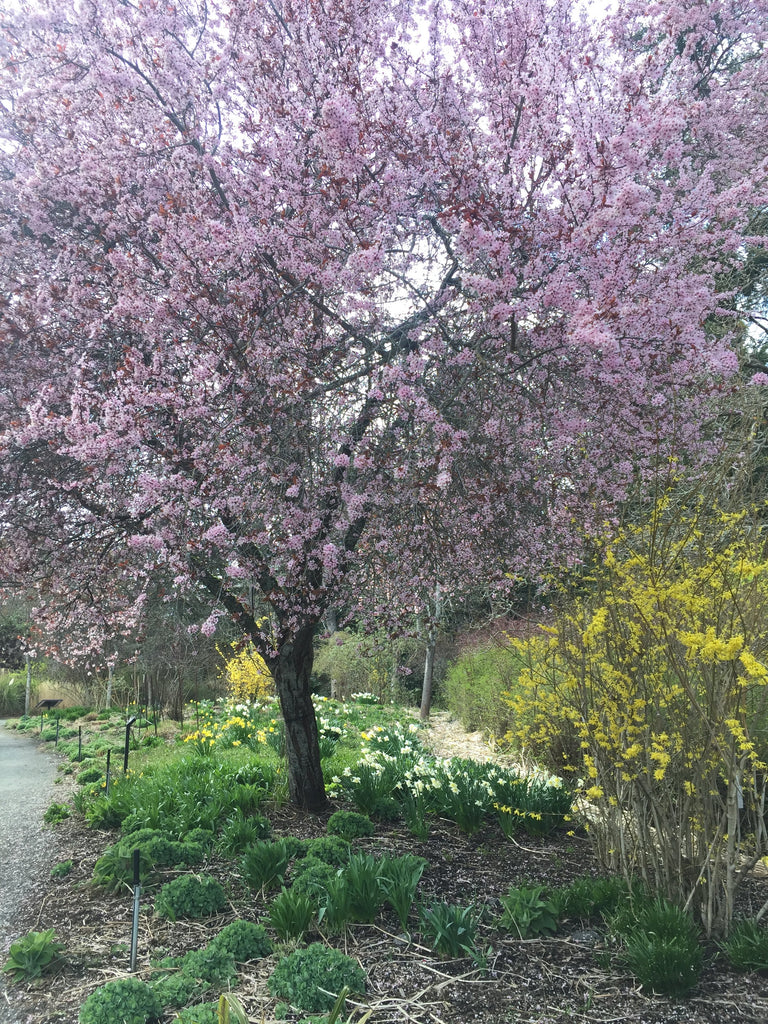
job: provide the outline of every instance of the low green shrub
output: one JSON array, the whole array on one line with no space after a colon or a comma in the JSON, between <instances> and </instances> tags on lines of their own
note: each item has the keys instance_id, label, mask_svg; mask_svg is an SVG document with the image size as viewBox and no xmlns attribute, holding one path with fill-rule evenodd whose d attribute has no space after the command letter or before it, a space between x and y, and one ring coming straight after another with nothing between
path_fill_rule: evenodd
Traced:
<instances>
[{"instance_id":1,"label":"low green shrub","mask_svg":"<svg viewBox=\"0 0 768 1024\"><path fill-rule=\"evenodd\" d=\"M155 965L159 974L152 983L153 990L164 1006L179 1009L196 1000L198 1001L214 986L219 989L228 985L236 976L236 969L233 955L221 944L210 943L202 949L190 951L182 957L174 958L165 958Z\"/></svg>"},{"instance_id":2,"label":"low green shrub","mask_svg":"<svg viewBox=\"0 0 768 1024\"><path fill-rule=\"evenodd\" d=\"M720 948L733 968L740 971L768 971L768 929L764 927L755 919L742 919L735 922L727 938L721 941Z\"/></svg>"},{"instance_id":3,"label":"low green shrub","mask_svg":"<svg viewBox=\"0 0 768 1024\"><path fill-rule=\"evenodd\" d=\"M205 854L203 847L199 844L191 842L183 842L167 839L161 836L154 836L140 846L150 863L155 867L176 868L190 867L203 861ZM136 848L135 838L131 844Z\"/></svg>"},{"instance_id":4,"label":"low green shrub","mask_svg":"<svg viewBox=\"0 0 768 1024\"><path fill-rule=\"evenodd\" d=\"M512 887L506 896L501 897L503 913L498 923L500 927L515 934L522 939L551 934L557 932L558 914L558 906L554 900L545 895L545 886L538 885L527 887Z\"/></svg>"},{"instance_id":5,"label":"low green shrub","mask_svg":"<svg viewBox=\"0 0 768 1024\"><path fill-rule=\"evenodd\" d=\"M60 862L53 867L51 871L51 877L57 879L63 878L67 876L71 873L73 866L73 861L70 859L65 861Z\"/></svg>"},{"instance_id":6,"label":"low green shrub","mask_svg":"<svg viewBox=\"0 0 768 1024\"><path fill-rule=\"evenodd\" d=\"M333 813L328 820L327 830L330 835L336 835L349 842L357 838L367 837L374 834L375 826L371 819L366 815L351 811L340 810Z\"/></svg>"},{"instance_id":7,"label":"low green shrub","mask_svg":"<svg viewBox=\"0 0 768 1024\"><path fill-rule=\"evenodd\" d=\"M244 920L235 920L223 928L211 941L208 945L222 948L231 954L238 964L268 956L272 951L272 943L263 925Z\"/></svg>"},{"instance_id":8,"label":"low green shrub","mask_svg":"<svg viewBox=\"0 0 768 1024\"><path fill-rule=\"evenodd\" d=\"M211 988L211 984L180 970L173 973L169 973L151 982L152 990L160 1003L164 1008L180 1009L195 1001L200 1001Z\"/></svg>"},{"instance_id":9,"label":"low green shrub","mask_svg":"<svg viewBox=\"0 0 768 1024\"><path fill-rule=\"evenodd\" d=\"M332 865L313 856L309 856L298 861L293 865L291 877L291 891L318 899L327 890L328 884L338 875L338 869Z\"/></svg>"},{"instance_id":10,"label":"low green shrub","mask_svg":"<svg viewBox=\"0 0 768 1024\"><path fill-rule=\"evenodd\" d=\"M89 707L81 705L77 705L70 707L61 709L56 712L60 720L65 721L75 721L87 715L92 709Z\"/></svg>"},{"instance_id":11,"label":"low green shrub","mask_svg":"<svg viewBox=\"0 0 768 1024\"><path fill-rule=\"evenodd\" d=\"M85 1000L80 1009L79 1018L80 1024L146 1024L151 1021L158 1021L164 1011L160 1001L150 985L136 978L125 978L109 982L97 989Z\"/></svg>"},{"instance_id":12,"label":"low green shrub","mask_svg":"<svg viewBox=\"0 0 768 1024\"><path fill-rule=\"evenodd\" d=\"M183 973L195 978L208 982L219 987L227 985L236 975L235 959L232 953L221 943L210 943L201 949L190 951L181 958L179 965Z\"/></svg>"},{"instance_id":13,"label":"low green shrub","mask_svg":"<svg viewBox=\"0 0 768 1024\"><path fill-rule=\"evenodd\" d=\"M312 839L305 846L305 856L312 856L333 866L340 867L344 865L349 861L351 854L351 848L348 841L339 836L330 835Z\"/></svg>"},{"instance_id":14,"label":"low green shrub","mask_svg":"<svg viewBox=\"0 0 768 1024\"><path fill-rule=\"evenodd\" d=\"M360 994L365 992L367 977L357 961L335 949L320 943L314 943L305 948L297 950L282 959L268 981L269 990L273 996L285 1000L300 1010L311 1012L321 1012L331 1010L339 993L346 986L351 993Z\"/></svg>"},{"instance_id":15,"label":"low green shrub","mask_svg":"<svg viewBox=\"0 0 768 1024\"><path fill-rule=\"evenodd\" d=\"M226 894L221 884L211 876L183 875L162 887L155 900L155 914L173 920L184 918L197 919L210 916L223 910L227 903Z\"/></svg>"},{"instance_id":16,"label":"low green shrub","mask_svg":"<svg viewBox=\"0 0 768 1024\"><path fill-rule=\"evenodd\" d=\"M206 1002L190 1006L180 1011L174 1019L172 1024L220 1024L220 1020L218 1012L218 1003L214 1002Z\"/></svg>"},{"instance_id":17,"label":"low green shrub","mask_svg":"<svg viewBox=\"0 0 768 1024\"><path fill-rule=\"evenodd\" d=\"M15 980L25 979L30 980L38 977L59 960L64 946L56 940L54 928L39 932L31 931L11 944L8 958L1 969Z\"/></svg>"},{"instance_id":18,"label":"low green shrub","mask_svg":"<svg viewBox=\"0 0 768 1024\"><path fill-rule=\"evenodd\" d=\"M71 813L71 809L67 804L54 802L48 807L43 816L43 819L46 824L55 825L69 817Z\"/></svg>"},{"instance_id":19,"label":"low green shrub","mask_svg":"<svg viewBox=\"0 0 768 1024\"><path fill-rule=\"evenodd\" d=\"M155 829L143 828L129 835L103 853L94 866L93 879L95 885L110 892L119 892L133 885L133 859L135 850L139 850L139 879L143 887L149 887L155 880L155 871L164 868L185 868L200 863L205 857L204 847L197 843L169 840Z\"/></svg>"}]
</instances>

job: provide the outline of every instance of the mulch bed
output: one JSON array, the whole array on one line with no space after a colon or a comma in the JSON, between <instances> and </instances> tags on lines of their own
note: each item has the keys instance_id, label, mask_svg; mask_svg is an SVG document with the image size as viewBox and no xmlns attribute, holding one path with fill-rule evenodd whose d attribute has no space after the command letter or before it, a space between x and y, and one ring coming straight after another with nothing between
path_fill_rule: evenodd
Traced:
<instances>
[{"instance_id":1,"label":"mulch bed","mask_svg":"<svg viewBox=\"0 0 768 1024\"><path fill-rule=\"evenodd\" d=\"M449 823L436 822L425 842L416 841L401 826L378 825L375 836L358 844L373 853L417 853L430 862L420 885L423 901L440 900L485 909L478 936L485 960L444 960L400 934L395 917L383 915L374 926L352 926L346 937L330 940L359 960L369 976L368 993L359 1013L373 1007L370 1024L554 1024L577 1021L599 1024L764 1024L768 1019L768 977L732 972L713 946L708 949L701 982L690 997L677 1001L643 992L631 976L610 965L602 930L575 925L547 940L519 940L499 932L492 923L510 886L530 882L565 885L576 876L597 871L587 838L579 835L509 841L493 825L468 838ZM39 893L23 911L24 930L54 927L67 956L55 972L34 983L8 986L8 1004L15 1017L26 1024L75 1024L82 1001L98 985L128 973L132 896L111 896L95 890L89 882L95 860L117 836L88 830L76 816L57 826L58 839L74 862L72 873L62 880L43 879ZM231 911L204 922L170 922L152 917L152 893L143 898L138 955L139 976L147 975L150 959L202 947L220 928L238 916L257 921L264 917L266 901L249 893L233 871L233 863L221 861L205 867L227 884ZM274 1020L275 1001L267 991L266 980L274 966L274 957L240 968L238 991L252 1021L267 1024ZM309 837L325 833L325 819L302 816L285 807L271 814L275 833ZM753 912L768 898L768 880L753 879L742 893L744 910Z\"/></svg>"}]
</instances>

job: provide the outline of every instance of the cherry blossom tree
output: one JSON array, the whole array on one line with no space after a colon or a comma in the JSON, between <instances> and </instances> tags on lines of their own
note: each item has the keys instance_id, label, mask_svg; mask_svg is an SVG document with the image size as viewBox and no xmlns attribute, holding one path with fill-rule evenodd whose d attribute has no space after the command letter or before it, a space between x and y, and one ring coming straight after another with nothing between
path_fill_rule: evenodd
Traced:
<instances>
[{"instance_id":1,"label":"cherry blossom tree","mask_svg":"<svg viewBox=\"0 0 768 1024\"><path fill-rule=\"evenodd\" d=\"M36 589L89 622L130 610L150 587L209 595L207 633L226 615L253 640L275 677L286 725L291 799L307 809L322 807L324 791L309 683L315 630L327 607L353 608L368 578L385 576L392 601L371 613L396 617L439 584L444 591L577 557L577 537L602 521L638 478L667 460L708 455L701 428L706 399L727 385L736 363L727 339L707 337L702 324L723 302L714 282L741 248L751 211L766 203L766 3L731 0L623 1L620 14L598 26L567 0L265 0L38 0L24 14L9 5L3 17L0 86L0 266L4 285L0 318L0 579Z\"/></svg>"}]
</instances>

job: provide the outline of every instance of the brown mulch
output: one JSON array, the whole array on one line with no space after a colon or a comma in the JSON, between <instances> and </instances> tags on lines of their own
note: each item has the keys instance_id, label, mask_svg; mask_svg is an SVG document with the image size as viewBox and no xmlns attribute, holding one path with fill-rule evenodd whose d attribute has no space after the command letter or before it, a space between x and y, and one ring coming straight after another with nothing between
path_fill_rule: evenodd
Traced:
<instances>
[{"instance_id":1,"label":"brown mulch","mask_svg":"<svg viewBox=\"0 0 768 1024\"><path fill-rule=\"evenodd\" d=\"M358 959L370 977L368 991L352 1021L372 1007L371 1024L562 1024L575 1021L601 1024L764 1024L768 1019L768 979L758 975L741 975L729 969L714 947L708 948L701 982L688 999L672 1000L643 992L632 977L611 965L604 932L598 927L586 928L577 922L547 940L519 940L500 932L492 924L500 909L499 899L512 885L533 882L560 886L579 875L598 872L586 835L507 840L494 825L468 837L449 822L434 822L425 842L416 841L401 825L382 825L359 846L373 853L417 853L430 863L420 885L423 902L441 900L466 906L471 903L484 912L477 939L483 959L442 959L402 934L394 917L385 913L375 925L352 926L346 937L330 940ZM61 881L46 879L25 913L29 928L54 927L67 952L58 970L38 982L9 987L10 1007L23 1024L76 1024L81 1001L98 985L128 973L132 909L131 893L115 897L95 890L89 882L95 860L116 838L114 834L93 832L75 816L56 827L59 844L75 862L71 874ZM225 882L231 899L229 912L203 922L169 922L152 917L152 893L143 897L138 954L139 977L147 977L151 960L203 946L221 927L237 917L264 919L266 900L247 892L229 862L220 861L205 867ZM265 984L278 956L240 968L238 991L252 1022L273 1024L275 1004ZM270 813L275 833L308 837L324 834L326 817L303 816L285 806ZM744 910L754 912L768 897L768 880L754 879L743 893ZM474 756L468 743L463 755Z\"/></svg>"}]
</instances>

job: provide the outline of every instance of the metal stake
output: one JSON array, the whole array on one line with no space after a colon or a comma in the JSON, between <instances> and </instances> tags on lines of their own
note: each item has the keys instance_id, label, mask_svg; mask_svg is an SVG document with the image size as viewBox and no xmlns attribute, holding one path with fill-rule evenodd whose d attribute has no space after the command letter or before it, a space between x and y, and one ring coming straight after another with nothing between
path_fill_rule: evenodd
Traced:
<instances>
[{"instance_id":1,"label":"metal stake","mask_svg":"<svg viewBox=\"0 0 768 1024\"><path fill-rule=\"evenodd\" d=\"M133 918L131 944L130 967L131 974L135 972L136 966L138 936L139 916L140 894L140 851L138 848L133 851Z\"/></svg>"}]
</instances>

